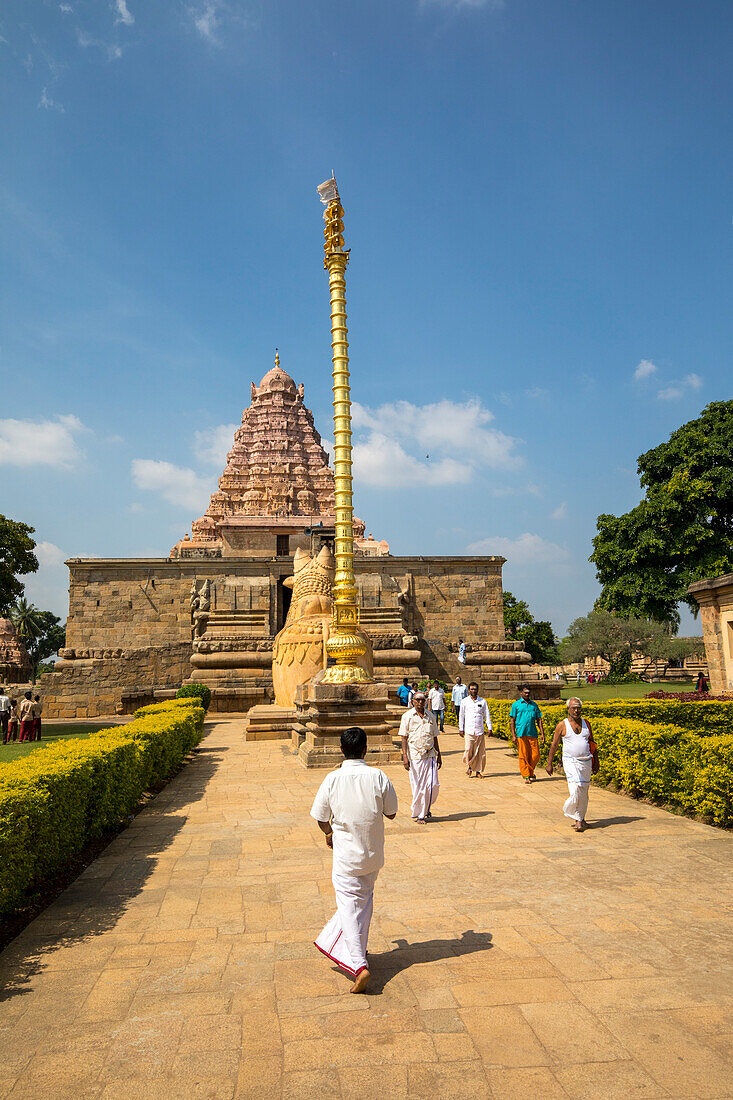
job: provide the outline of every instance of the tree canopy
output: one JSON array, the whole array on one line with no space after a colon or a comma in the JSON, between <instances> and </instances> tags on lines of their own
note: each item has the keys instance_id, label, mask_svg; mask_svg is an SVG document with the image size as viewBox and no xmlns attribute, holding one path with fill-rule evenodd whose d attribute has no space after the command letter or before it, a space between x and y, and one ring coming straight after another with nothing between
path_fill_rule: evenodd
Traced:
<instances>
[{"instance_id":1,"label":"tree canopy","mask_svg":"<svg viewBox=\"0 0 733 1100\"><path fill-rule=\"evenodd\" d=\"M683 425L672 434L668 441L638 457L638 472L645 497L634 509L620 516L600 514L590 560L595 563L602 590L596 606L624 617L634 616L679 625L678 604L683 600L696 612L697 604L685 594L692 581L733 571L733 401L710 403L699 417Z\"/></svg>"},{"instance_id":2,"label":"tree canopy","mask_svg":"<svg viewBox=\"0 0 733 1100\"><path fill-rule=\"evenodd\" d=\"M571 623L567 635L560 643L560 652L564 663L599 657L609 662L611 675L623 674L629 670L634 654L644 654L653 656L657 653L661 656L670 651L671 643L677 640L672 638L664 625L656 621L632 616L624 618L602 609L596 609L586 616L580 617Z\"/></svg>"},{"instance_id":3,"label":"tree canopy","mask_svg":"<svg viewBox=\"0 0 733 1100\"><path fill-rule=\"evenodd\" d=\"M37 571L39 563L34 552L35 543L31 536L34 532L34 528L25 524L0 515L0 615L6 616L16 601L23 595L24 585L17 577Z\"/></svg>"},{"instance_id":4,"label":"tree canopy","mask_svg":"<svg viewBox=\"0 0 733 1100\"><path fill-rule=\"evenodd\" d=\"M511 592L504 591L504 624L507 638L513 640L521 640L535 663L544 664L558 663L557 641L549 621L535 620L526 602L516 599Z\"/></svg>"}]
</instances>

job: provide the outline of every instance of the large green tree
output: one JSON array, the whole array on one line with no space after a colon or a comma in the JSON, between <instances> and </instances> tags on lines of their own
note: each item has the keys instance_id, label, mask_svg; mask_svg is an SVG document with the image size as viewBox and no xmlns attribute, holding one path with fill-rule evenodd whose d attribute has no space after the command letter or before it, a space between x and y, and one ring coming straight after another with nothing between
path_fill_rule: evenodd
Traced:
<instances>
[{"instance_id":1,"label":"large green tree","mask_svg":"<svg viewBox=\"0 0 733 1100\"><path fill-rule=\"evenodd\" d=\"M650 619L643 619L632 616L624 618L602 609L596 609L586 616L580 617L571 623L566 637L561 640L559 648L563 663L569 663L599 657L610 662L610 676L627 673L635 654L648 654L652 650L661 653L670 651L670 635L665 625Z\"/></svg>"},{"instance_id":2,"label":"large green tree","mask_svg":"<svg viewBox=\"0 0 733 1100\"><path fill-rule=\"evenodd\" d=\"M544 664L553 664L558 663L557 641L549 621L535 620L526 602L515 598L511 592L504 591L504 621L506 637L512 640L521 640L535 663Z\"/></svg>"},{"instance_id":3,"label":"large green tree","mask_svg":"<svg viewBox=\"0 0 733 1100\"><path fill-rule=\"evenodd\" d=\"M34 532L34 528L0 514L0 615L6 616L14 604L23 595L24 585L17 577L37 571L39 563L34 552L35 543L31 536Z\"/></svg>"},{"instance_id":4,"label":"large green tree","mask_svg":"<svg viewBox=\"0 0 733 1100\"><path fill-rule=\"evenodd\" d=\"M624 516L599 515L591 560L595 564L602 591L596 605L624 617L635 616L679 625L678 603L685 601L695 612L698 606L685 595L690 582L733 570L733 401L710 403L698 418L685 424L672 434L668 441L638 457L638 471L645 498Z\"/></svg>"}]
</instances>

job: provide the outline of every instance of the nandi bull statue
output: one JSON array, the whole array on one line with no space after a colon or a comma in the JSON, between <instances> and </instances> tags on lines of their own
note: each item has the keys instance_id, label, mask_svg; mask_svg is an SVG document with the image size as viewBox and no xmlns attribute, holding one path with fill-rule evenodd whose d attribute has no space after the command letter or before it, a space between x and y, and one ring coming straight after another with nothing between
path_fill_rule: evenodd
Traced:
<instances>
[{"instance_id":1,"label":"nandi bull statue","mask_svg":"<svg viewBox=\"0 0 733 1100\"><path fill-rule=\"evenodd\" d=\"M283 582L294 591L284 628L276 635L273 646L273 664L272 671L276 706L293 708L297 686L309 681L326 667L326 644L329 634L333 604L334 560L328 547L324 546L315 558L300 548L295 551L293 576ZM372 658L370 652L365 659ZM371 660L368 670L371 673Z\"/></svg>"}]
</instances>

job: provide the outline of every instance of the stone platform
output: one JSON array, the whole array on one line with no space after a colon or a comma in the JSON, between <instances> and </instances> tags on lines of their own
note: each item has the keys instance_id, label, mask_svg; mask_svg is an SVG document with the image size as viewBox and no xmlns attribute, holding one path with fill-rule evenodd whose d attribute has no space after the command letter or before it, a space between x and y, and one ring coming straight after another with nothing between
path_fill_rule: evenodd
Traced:
<instances>
[{"instance_id":1,"label":"stone platform","mask_svg":"<svg viewBox=\"0 0 733 1100\"><path fill-rule=\"evenodd\" d=\"M253 706L249 711L244 723L245 740L250 741L275 740L291 740L293 727L296 713L294 708L279 707L274 704Z\"/></svg>"},{"instance_id":2,"label":"stone platform","mask_svg":"<svg viewBox=\"0 0 733 1100\"><path fill-rule=\"evenodd\" d=\"M573 834L560 813L567 785L558 777L525 787L506 743L489 740L487 780L468 780L460 763L461 739L446 726L437 817L423 828L409 820L409 780L401 766L388 769L401 801L397 819L386 825L387 863L378 881L370 947L374 980L371 996L349 996L349 981L316 952L311 941L334 909L330 854L308 812L323 773L304 770L282 742L244 743L241 719L210 722L200 753L56 901L0 955L0 1096L21 1100L234 1100L346 1100L493 1100L723 1100L733 1095L732 835L594 788L590 800L591 831Z\"/></svg>"}]
</instances>

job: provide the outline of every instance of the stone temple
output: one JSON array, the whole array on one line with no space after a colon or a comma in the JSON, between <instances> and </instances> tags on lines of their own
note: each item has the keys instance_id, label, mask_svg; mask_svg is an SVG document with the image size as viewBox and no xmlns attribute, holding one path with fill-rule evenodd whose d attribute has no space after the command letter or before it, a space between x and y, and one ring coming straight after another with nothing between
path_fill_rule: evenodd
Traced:
<instances>
[{"instance_id":1,"label":"stone temple","mask_svg":"<svg viewBox=\"0 0 733 1100\"><path fill-rule=\"evenodd\" d=\"M55 671L42 679L45 716L92 717L131 710L192 680L212 687L212 710L241 712L273 700L272 658L275 636L283 628L290 603L295 551L317 553L334 538L334 476L303 393L277 360L251 392L251 404L244 412L222 475L205 512L165 558L70 559L69 608L66 643ZM520 643L505 640L503 622L502 557L392 556L388 543L365 535L364 523L354 519L355 570L362 626L373 641L374 676L395 689L403 676L476 679L485 695L513 697L518 680L533 680L536 697L558 696L556 684L538 680ZM468 646L467 665L457 662L458 643L462 638Z\"/></svg>"}]
</instances>

